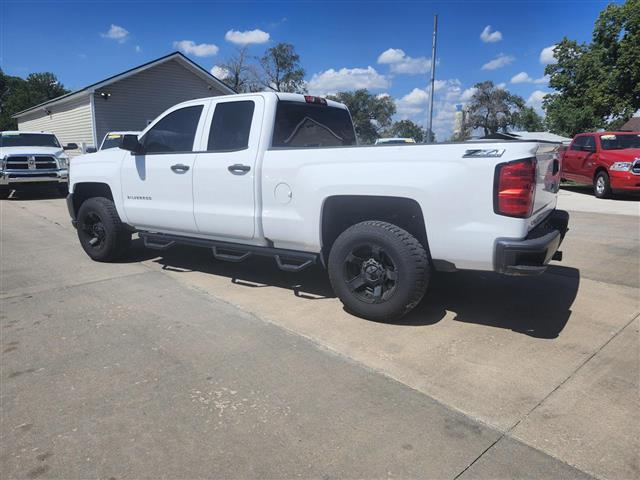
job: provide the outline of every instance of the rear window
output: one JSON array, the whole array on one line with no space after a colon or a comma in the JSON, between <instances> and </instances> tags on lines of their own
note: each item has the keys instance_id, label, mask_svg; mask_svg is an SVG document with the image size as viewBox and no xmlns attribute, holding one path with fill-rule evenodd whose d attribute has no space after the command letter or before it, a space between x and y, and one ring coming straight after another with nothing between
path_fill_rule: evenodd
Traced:
<instances>
[{"instance_id":1,"label":"rear window","mask_svg":"<svg viewBox=\"0 0 640 480\"><path fill-rule=\"evenodd\" d=\"M120 134L107 134L104 139L101 147L101 151L102 150L120 147L120 143L122 135Z\"/></svg>"},{"instance_id":2,"label":"rear window","mask_svg":"<svg viewBox=\"0 0 640 480\"><path fill-rule=\"evenodd\" d=\"M277 107L272 146L286 148L343 146L356 145L356 139L351 119L347 110L330 106L287 101L279 101Z\"/></svg>"}]
</instances>

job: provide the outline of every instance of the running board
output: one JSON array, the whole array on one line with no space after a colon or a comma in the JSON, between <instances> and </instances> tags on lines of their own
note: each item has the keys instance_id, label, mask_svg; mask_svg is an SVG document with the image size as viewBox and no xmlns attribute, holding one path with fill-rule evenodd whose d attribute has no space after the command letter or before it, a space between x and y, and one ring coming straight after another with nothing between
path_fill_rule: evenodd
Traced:
<instances>
[{"instance_id":1,"label":"running board","mask_svg":"<svg viewBox=\"0 0 640 480\"><path fill-rule=\"evenodd\" d=\"M167 234L143 232L139 232L139 236L143 239L145 247L160 250L165 250L177 244L201 247L211 249L215 259L232 262L241 262L253 255L274 258L279 269L289 272L299 272L319 262L319 254L259 246L246 245L220 241Z\"/></svg>"}]
</instances>

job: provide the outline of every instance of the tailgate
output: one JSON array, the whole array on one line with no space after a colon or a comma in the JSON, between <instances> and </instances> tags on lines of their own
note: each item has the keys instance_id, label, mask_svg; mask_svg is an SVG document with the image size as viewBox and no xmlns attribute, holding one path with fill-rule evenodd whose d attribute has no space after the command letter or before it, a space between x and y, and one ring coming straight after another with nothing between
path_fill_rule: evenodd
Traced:
<instances>
[{"instance_id":1,"label":"tailgate","mask_svg":"<svg viewBox=\"0 0 640 480\"><path fill-rule=\"evenodd\" d=\"M529 229L533 228L547 217L549 213L555 209L557 201L557 197L560 181L560 164L559 151L560 145L551 143L539 143L536 152L536 182L533 212L530 218Z\"/></svg>"}]
</instances>

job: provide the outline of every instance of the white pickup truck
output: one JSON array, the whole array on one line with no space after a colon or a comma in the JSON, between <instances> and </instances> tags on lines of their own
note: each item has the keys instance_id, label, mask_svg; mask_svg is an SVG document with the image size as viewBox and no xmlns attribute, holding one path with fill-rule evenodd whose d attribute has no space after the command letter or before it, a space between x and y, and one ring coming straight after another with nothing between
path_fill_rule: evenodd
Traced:
<instances>
[{"instance_id":1,"label":"white pickup truck","mask_svg":"<svg viewBox=\"0 0 640 480\"><path fill-rule=\"evenodd\" d=\"M334 291L349 311L366 318L386 321L401 317L416 305L424 295L432 270L476 269L511 274L534 274L543 272L551 258L560 259L559 246L567 229L568 213L555 210L560 168L556 144L531 142L487 142L422 145L358 146L350 114L344 105L317 97L278 93L255 93L192 100L170 108L138 135L124 135L120 147L72 159L68 207L82 247L94 261L111 261L124 253L135 231L150 248L164 249L178 243L210 248L216 260L241 261L252 255L272 256L280 269L297 272L317 262L327 268Z\"/></svg>"}]
</instances>

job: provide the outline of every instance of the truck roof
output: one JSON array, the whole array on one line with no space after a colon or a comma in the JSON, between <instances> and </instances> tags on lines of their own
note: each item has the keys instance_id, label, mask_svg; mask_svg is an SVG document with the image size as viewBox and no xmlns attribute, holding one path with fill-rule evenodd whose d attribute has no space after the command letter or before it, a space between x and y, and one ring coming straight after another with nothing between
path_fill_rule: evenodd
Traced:
<instances>
[{"instance_id":1,"label":"truck roof","mask_svg":"<svg viewBox=\"0 0 640 480\"><path fill-rule=\"evenodd\" d=\"M0 133L7 134L39 134L54 135L54 133L53 132L45 131L33 131L13 130L6 130L8 131L4 131L0 132Z\"/></svg>"},{"instance_id":2,"label":"truck roof","mask_svg":"<svg viewBox=\"0 0 640 480\"><path fill-rule=\"evenodd\" d=\"M274 97L281 101L297 102L304 103L313 103L313 101L309 101L309 99L316 99L321 98L325 100L327 105L328 106L336 108L347 109L346 105L342 104L342 103L327 99L324 97L301 94L282 92L269 92L265 91L263 92L247 93L226 95L210 97L206 97L182 102L177 105L187 105L205 100L212 100L231 97L238 98L267 97L269 96Z\"/></svg>"}]
</instances>

